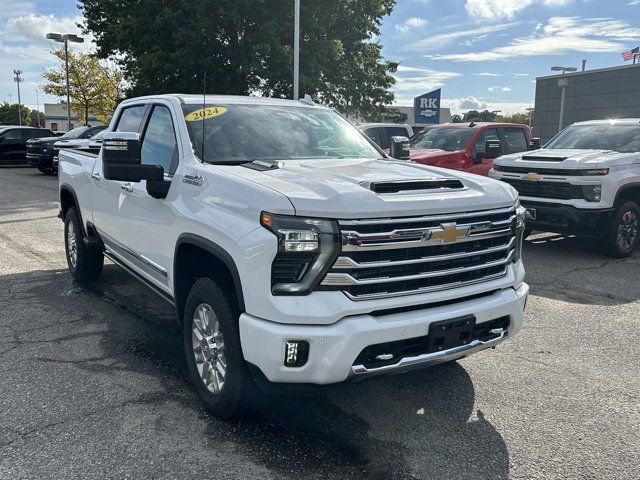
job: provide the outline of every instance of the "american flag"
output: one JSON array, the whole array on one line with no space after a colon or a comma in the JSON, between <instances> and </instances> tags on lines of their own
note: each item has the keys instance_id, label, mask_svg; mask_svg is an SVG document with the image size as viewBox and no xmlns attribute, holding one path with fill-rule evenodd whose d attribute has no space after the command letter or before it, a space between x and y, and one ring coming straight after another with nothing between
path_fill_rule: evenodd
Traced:
<instances>
[{"instance_id":1,"label":"american flag","mask_svg":"<svg viewBox=\"0 0 640 480\"><path fill-rule=\"evenodd\" d=\"M622 53L623 60L626 61L634 59L636 56L640 55L640 47L637 47L633 49Z\"/></svg>"}]
</instances>

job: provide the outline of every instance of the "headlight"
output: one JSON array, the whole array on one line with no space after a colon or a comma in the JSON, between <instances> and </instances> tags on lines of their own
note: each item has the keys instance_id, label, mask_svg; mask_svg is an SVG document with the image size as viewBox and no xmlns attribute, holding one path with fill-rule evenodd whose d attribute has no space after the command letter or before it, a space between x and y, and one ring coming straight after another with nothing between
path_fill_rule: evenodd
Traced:
<instances>
[{"instance_id":1,"label":"headlight","mask_svg":"<svg viewBox=\"0 0 640 480\"><path fill-rule=\"evenodd\" d=\"M602 168L600 169L592 169L582 170L582 174L586 176L592 176L605 175L609 174L609 168Z\"/></svg>"},{"instance_id":2,"label":"headlight","mask_svg":"<svg viewBox=\"0 0 640 480\"><path fill-rule=\"evenodd\" d=\"M598 184L598 185L582 185L582 191L584 199L591 202L599 202L601 199L602 190L602 186Z\"/></svg>"},{"instance_id":3,"label":"headlight","mask_svg":"<svg viewBox=\"0 0 640 480\"><path fill-rule=\"evenodd\" d=\"M294 216L276 215L265 212L261 213L261 224L277 236L278 246L278 251L272 264L271 281L273 295L301 295L310 293L322 280L335 261L340 252L340 236L337 222L332 220L307 218Z\"/></svg>"},{"instance_id":4,"label":"headlight","mask_svg":"<svg viewBox=\"0 0 640 480\"><path fill-rule=\"evenodd\" d=\"M514 262L518 262L522 256L522 252L524 232L526 223L526 209L520 205L519 200L516 206L516 218L515 227L516 241L514 258Z\"/></svg>"}]
</instances>

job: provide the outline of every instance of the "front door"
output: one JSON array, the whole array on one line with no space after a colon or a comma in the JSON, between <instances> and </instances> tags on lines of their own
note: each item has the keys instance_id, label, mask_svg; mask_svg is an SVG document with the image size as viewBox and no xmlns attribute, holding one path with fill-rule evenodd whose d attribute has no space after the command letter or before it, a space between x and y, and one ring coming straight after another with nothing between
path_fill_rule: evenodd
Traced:
<instances>
[{"instance_id":1,"label":"front door","mask_svg":"<svg viewBox=\"0 0 640 480\"><path fill-rule=\"evenodd\" d=\"M172 239L173 220L175 216L171 204L172 190L166 199L155 199L147 193L146 181L138 182L124 183L123 197L119 205L120 237L126 248L136 256L136 265L148 280L169 293L168 273L172 265L175 243ZM162 165L165 173L165 181L170 181L177 167L178 157L178 144L170 104L157 103L153 105L148 115L143 129L141 151L141 164Z\"/></svg>"},{"instance_id":2,"label":"front door","mask_svg":"<svg viewBox=\"0 0 640 480\"><path fill-rule=\"evenodd\" d=\"M12 163L25 160L26 152L26 147L21 137L21 130L17 128L15 129L11 129L6 131L0 135L1 140L0 143L0 161L7 163Z\"/></svg>"}]
</instances>

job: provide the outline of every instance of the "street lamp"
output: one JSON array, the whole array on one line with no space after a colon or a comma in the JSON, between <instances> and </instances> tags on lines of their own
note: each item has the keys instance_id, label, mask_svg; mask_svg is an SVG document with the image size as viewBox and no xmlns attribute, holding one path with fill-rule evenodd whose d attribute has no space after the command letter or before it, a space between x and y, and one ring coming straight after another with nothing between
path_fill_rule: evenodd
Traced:
<instances>
[{"instance_id":1,"label":"street lamp","mask_svg":"<svg viewBox=\"0 0 640 480\"><path fill-rule=\"evenodd\" d=\"M68 130L71 130L70 96L69 79L68 54L68 42L80 43L84 43L84 38L74 34L67 34L49 33L45 35L47 39L53 40L64 44L65 58L66 85L67 109L67 114Z\"/></svg>"},{"instance_id":2,"label":"street lamp","mask_svg":"<svg viewBox=\"0 0 640 480\"><path fill-rule=\"evenodd\" d=\"M562 78L558 80L558 86L561 87L561 99L559 117L559 132L562 130L565 99L566 87L568 84L568 78ZM553 71L562 71L563 76L566 72L573 72L577 71L577 67L554 66L550 68Z\"/></svg>"},{"instance_id":3,"label":"street lamp","mask_svg":"<svg viewBox=\"0 0 640 480\"><path fill-rule=\"evenodd\" d=\"M20 83L24 81L23 80L21 76L22 72L21 70L14 70L13 72L15 76L14 80L17 84L18 94L18 107L19 121L19 125L22 126L21 104L20 93Z\"/></svg>"},{"instance_id":4,"label":"street lamp","mask_svg":"<svg viewBox=\"0 0 640 480\"><path fill-rule=\"evenodd\" d=\"M529 121L529 126L531 129L532 123L532 121L533 113L535 109L534 107L528 107L525 109L527 113L528 111Z\"/></svg>"},{"instance_id":5,"label":"street lamp","mask_svg":"<svg viewBox=\"0 0 640 480\"><path fill-rule=\"evenodd\" d=\"M300 0L295 0L294 7L294 58L293 99L298 101L299 97L299 45L300 23Z\"/></svg>"}]
</instances>

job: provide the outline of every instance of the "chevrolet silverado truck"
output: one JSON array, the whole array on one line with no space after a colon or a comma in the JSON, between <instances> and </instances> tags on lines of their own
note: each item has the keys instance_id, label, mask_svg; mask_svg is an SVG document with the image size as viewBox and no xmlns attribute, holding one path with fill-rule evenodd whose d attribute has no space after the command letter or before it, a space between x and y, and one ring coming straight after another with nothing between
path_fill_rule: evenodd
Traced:
<instances>
[{"instance_id":1,"label":"chevrolet silverado truck","mask_svg":"<svg viewBox=\"0 0 640 480\"><path fill-rule=\"evenodd\" d=\"M614 257L626 257L632 253L640 241L640 119L622 119L618 120L598 120L574 123L561 132L541 149L524 153L503 156L495 161L490 176L508 183L519 191L521 202L528 212L527 229L595 237L600 241L605 253Z\"/></svg>"},{"instance_id":2,"label":"chevrolet silverado truck","mask_svg":"<svg viewBox=\"0 0 640 480\"><path fill-rule=\"evenodd\" d=\"M445 124L429 127L411 138L410 149L410 157L413 162L468 172L486 176L491 168L495 158L503 154L517 153L528 150L532 139L530 130L528 126L519 124L471 122ZM494 141L498 142L496 149L486 149Z\"/></svg>"},{"instance_id":3,"label":"chevrolet silverado truck","mask_svg":"<svg viewBox=\"0 0 640 480\"><path fill-rule=\"evenodd\" d=\"M54 145L59 141L88 139L107 127L103 126L81 126L71 130L60 137L55 136L53 137L35 138L28 141L26 147L26 158L29 165L36 167L45 175L55 175L57 172L57 167L55 161L56 154Z\"/></svg>"},{"instance_id":4,"label":"chevrolet silverado truck","mask_svg":"<svg viewBox=\"0 0 640 480\"><path fill-rule=\"evenodd\" d=\"M423 166L385 157L369 138L334 111L311 102L226 96L193 96L175 94L128 99L118 106L98 155L74 150L60 150L59 198L68 266L74 278L85 282L99 277L106 256L174 306L183 330L188 373L204 404L216 415L229 416L235 413L253 383L301 388L353 381L377 375L397 373L461 358L509 339L519 331L528 294L521 257L524 212L512 187L484 177Z\"/></svg>"}]
</instances>

